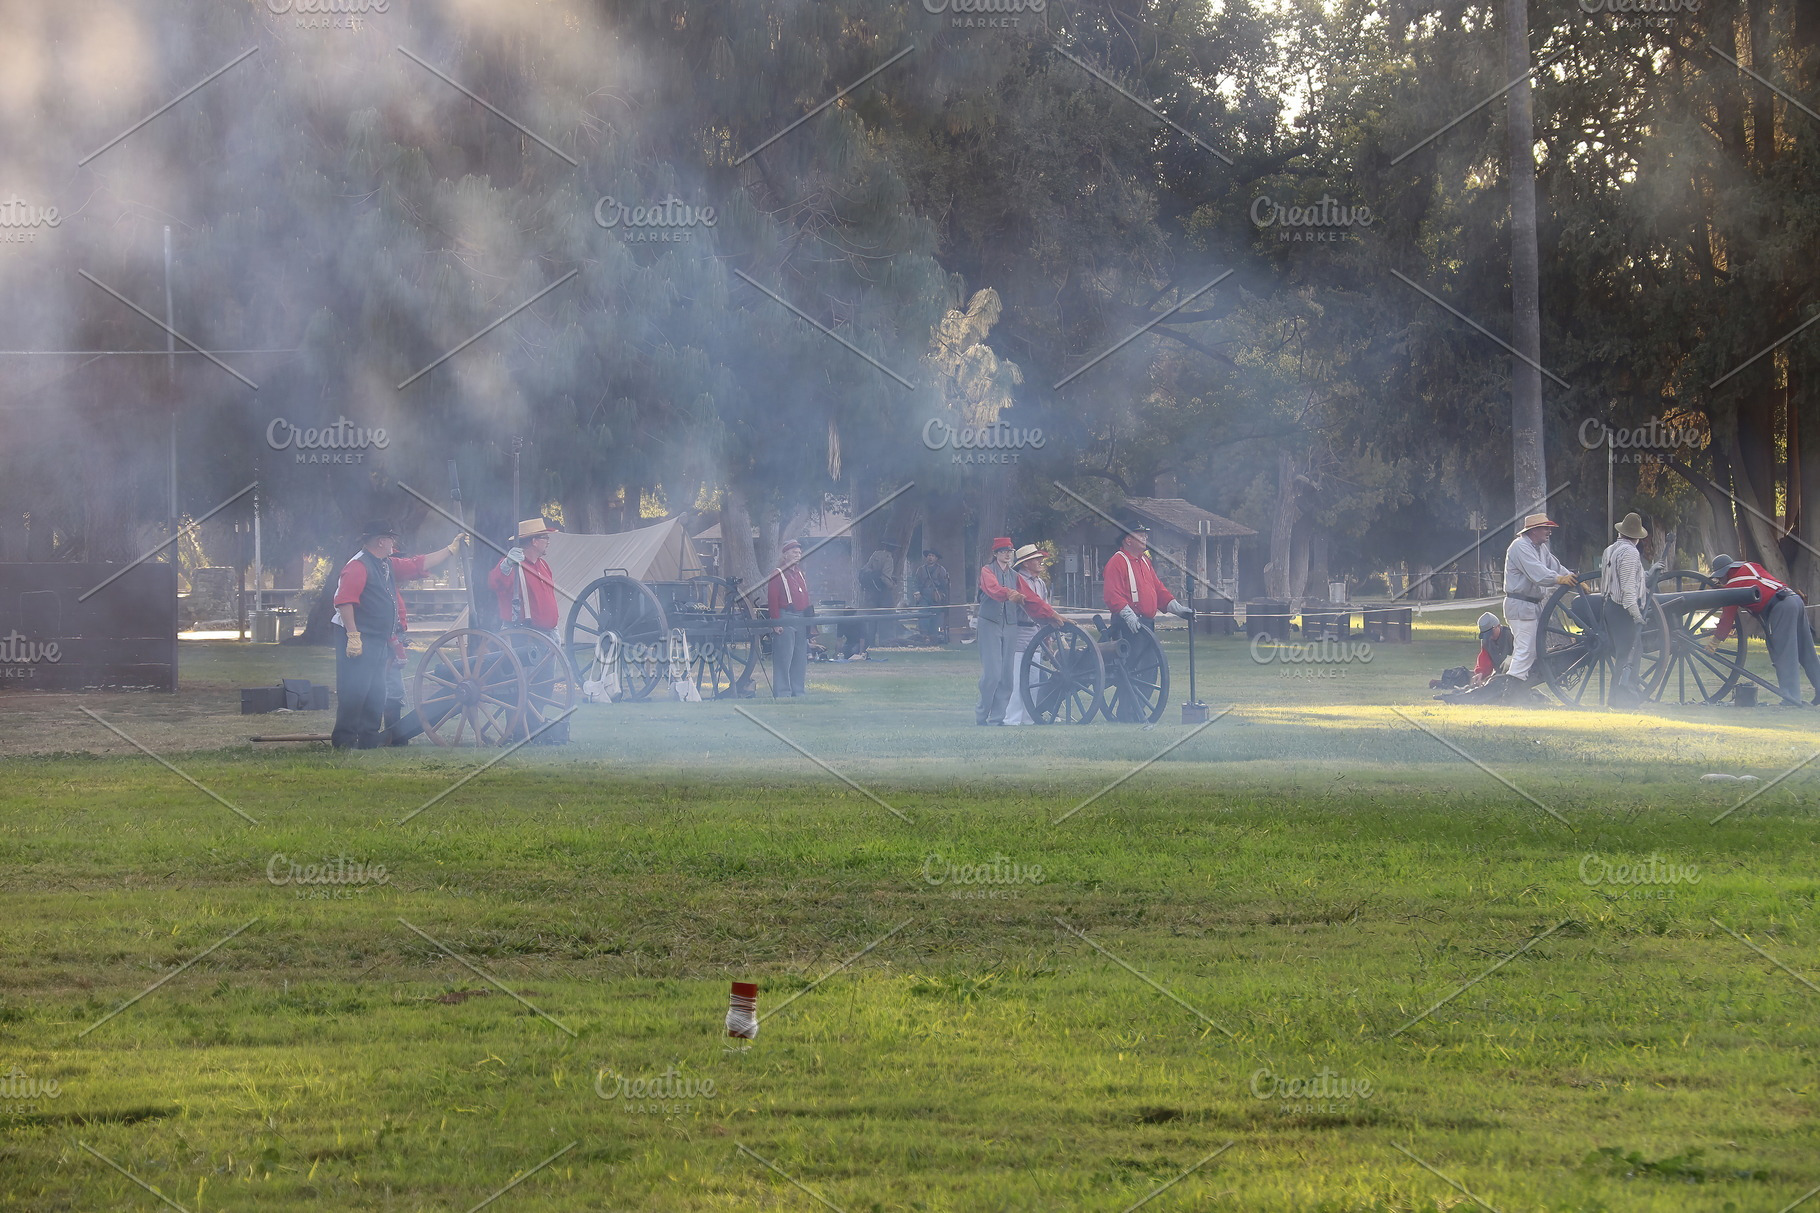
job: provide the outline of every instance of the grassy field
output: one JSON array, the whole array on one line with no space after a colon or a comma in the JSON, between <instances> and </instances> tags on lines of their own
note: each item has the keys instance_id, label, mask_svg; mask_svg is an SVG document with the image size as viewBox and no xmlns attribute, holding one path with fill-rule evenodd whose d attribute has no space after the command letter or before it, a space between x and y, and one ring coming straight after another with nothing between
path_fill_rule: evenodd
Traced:
<instances>
[{"instance_id":1,"label":"grassy field","mask_svg":"<svg viewBox=\"0 0 1820 1213\"><path fill-rule=\"evenodd\" d=\"M182 695L0 697L0 1210L150 1209L216 1209L488 1209L717 1210L1358 1210L1783 1210L1820 1184L1820 869L1816 863L1820 714L1772 709L1469 709L1433 703L1426 679L1470 657L1470 620L1441 618L1368 662L1309 670L1258 664L1236 639L1198 646L1202 698L1230 712L1200 733L1180 725L973 729L971 648L814 668L803 702L653 703L583 708L568 747L528 747L479 773L487 752L252 747L248 733L326 729L323 716L238 717L236 686L327 675L321 651L186 644ZM761 1034L749 1047L724 1035L728 980L760 982ZM339 858L386 869L367 883L299 885L290 870ZM175 765L169 770L78 711L86 706Z\"/></svg>"}]
</instances>

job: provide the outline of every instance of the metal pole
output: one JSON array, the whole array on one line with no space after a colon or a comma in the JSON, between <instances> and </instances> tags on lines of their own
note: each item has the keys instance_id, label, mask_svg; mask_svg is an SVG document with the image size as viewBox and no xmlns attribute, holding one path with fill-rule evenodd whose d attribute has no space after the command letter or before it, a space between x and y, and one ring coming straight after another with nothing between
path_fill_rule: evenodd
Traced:
<instances>
[{"instance_id":1,"label":"metal pole","mask_svg":"<svg viewBox=\"0 0 1820 1213\"><path fill-rule=\"evenodd\" d=\"M165 321L167 332L167 386L171 392L169 431L168 529L171 536L177 535L179 516L177 466L177 404L175 392L174 330L172 277L172 242L170 225L163 228L163 246L165 301ZM174 565L179 561L178 544L173 544L170 559Z\"/></svg>"},{"instance_id":2,"label":"metal pole","mask_svg":"<svg viewBox=\"0 0 1820 1213\"><path fill-rule=\"evenodd\" d=\"M1615 499L1614 474L1615 454L1608 426L1606 437L1606 444L1608 453L1607 466L1607 536L1612 535L1614 530Z\"/></svg>"},{"instance_id":3,"label":"metal pole","mask_svg":"<svg viewBox=\"0 0 1820 1213\"><path fill-rule=\"evenodd\" d=\"M260 506L258 491L255 487L253 498L253 601L252 610L256 614L262 610L262 583L263 575Z\"/></svg>"},{"instance_id":4,"label":"metal pole","mask_svg":"<svg viewBox=\"0 0 1820 1213\"><path fill-rule=\"evenodd\" d=\"M513 488L513 512L511 521L514 528L521 519L520 462L523 440L521 436L514 436L511 441Z\"/></svg>"}]
</instances>

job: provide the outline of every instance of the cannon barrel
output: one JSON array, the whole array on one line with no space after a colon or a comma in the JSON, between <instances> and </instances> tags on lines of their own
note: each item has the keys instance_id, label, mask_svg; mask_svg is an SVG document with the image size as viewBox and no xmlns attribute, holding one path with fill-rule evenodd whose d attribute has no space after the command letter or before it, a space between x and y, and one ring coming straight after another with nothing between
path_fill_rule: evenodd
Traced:
<instances>
[{"instance_id":1,"label":"cannon barrel","mask_svg":"<svg viewBox=\"0 0 1820 1213\"><path fill-rule=\"evenodd\" d=\"M1698 590L1660 595L1658 600L1664 611L1669 614L1684 615L1698 611L1745 605L1755 601L1757 594L1755 587L1742 587Z\"/></svg>"}]
</instances>

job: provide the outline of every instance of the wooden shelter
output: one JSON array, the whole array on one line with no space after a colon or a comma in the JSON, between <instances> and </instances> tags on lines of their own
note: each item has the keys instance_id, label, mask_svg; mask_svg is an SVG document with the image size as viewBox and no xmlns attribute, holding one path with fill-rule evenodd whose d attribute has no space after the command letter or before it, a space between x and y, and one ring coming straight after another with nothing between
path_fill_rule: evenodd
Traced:
<instances>
[{"instance_id":1,"label":"wooden shelter","mask_svg":"<svg viewBox=\"0 0 1820 1213\"><path fill-rule=\"evenodd\" d=\"M1122 510L1151 523L1150 545L1159 575L1178 595L1184 590L1185 569L1194 572L1198 598L1209 592L1232 600L1238 597L1238 544L1257 531L1179 498L1128 497ZM1067 528L1057 543L1057 561L1053 576L1059 602L1069 606L1099 607L1103 601L1100 580L1104 566L1123 539L1119 529L1095 513L1086 513Z\"/></svg>"}]
</instances>

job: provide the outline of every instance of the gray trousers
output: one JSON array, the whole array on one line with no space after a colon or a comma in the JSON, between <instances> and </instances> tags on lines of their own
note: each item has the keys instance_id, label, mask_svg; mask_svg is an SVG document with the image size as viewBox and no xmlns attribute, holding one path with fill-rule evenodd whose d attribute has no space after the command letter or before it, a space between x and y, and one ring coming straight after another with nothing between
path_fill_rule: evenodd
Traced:
<instances>
[{"instance_id":1,"label":"gray trousers","mask_svg":"<svg viewBox=\"0 0 1820 1213\"><path fill-rule=\"evenodd\" d=\"M806 694L805 682L808 657L808 631L807 616L802 612L785 609L776 624L784 630L773 635L774 674L773 697L799 697Z\"/></svg>"},{"instance_id":2,"label":"gray trousers","mask_svg":"<svg viewBox=\"0 0 1820 1213\"><path fill-rule=\"evenodd\" d=\"M1780 691L1798 701L1801 697L1800 672L1804 671L1816 695L1820 697L1820 655L1816 654L1815 643L1804 600L1799 594L1791 592L1770 606L1764 617L1768 639L1768 647Z\"/></svg>"},{"instance_id":3,"label":"gray trousers","mask_svg":"<svg viewBox=\"0 0 1820 1213\"><path fill-rule=\"evenodd\" d=\"M1015 684L1015 669L1017 626L1013 623L996 623L981 619L977 623L977 641L982 664L982 673L979 683L980 700L976 708L976 725L1002 724Z\"/></svg>"}]
</instances>

